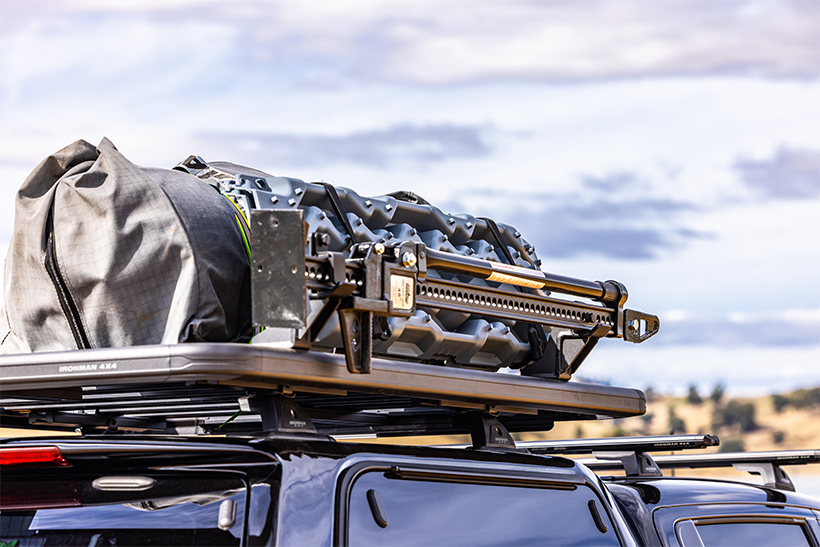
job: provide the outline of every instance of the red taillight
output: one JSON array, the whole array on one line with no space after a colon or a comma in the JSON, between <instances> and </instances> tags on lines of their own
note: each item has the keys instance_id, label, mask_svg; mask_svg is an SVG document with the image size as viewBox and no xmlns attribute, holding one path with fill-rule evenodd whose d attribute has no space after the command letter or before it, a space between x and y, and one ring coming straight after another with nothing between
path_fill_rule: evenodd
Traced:
<instances>
[{"instance_id":1,"label":"red taillight","mask_svg":"<svg viewBox=\"0 0 820 547\"><path fill-rule=\"evenodd\" d=\"M54 446L44 446L42 447L6 447L0 448L0 466L15 467L54 467L68 466L72 465L63 458L58 447Z\"/></svg>"}]
</instances>

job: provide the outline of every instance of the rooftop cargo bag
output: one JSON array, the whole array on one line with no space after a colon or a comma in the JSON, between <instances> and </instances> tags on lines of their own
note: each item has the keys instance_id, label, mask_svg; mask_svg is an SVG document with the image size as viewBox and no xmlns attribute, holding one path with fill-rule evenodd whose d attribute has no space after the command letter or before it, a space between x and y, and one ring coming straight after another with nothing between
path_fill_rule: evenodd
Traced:
<instances>
[{"instance_id":1,"label":"rooftop cargo bag","mask_svg":"<svg viewBox=\"0 0 820 547\"><path fill-rule=\"evenodd\" d=\"M98 147L79 140L42 161L25 181L16 196L14 229L5 265L4 300L0 349L3 353L33 352L202 341L219 342L246 340L250 327L250 282L247 225L239 210L205 182L181 171L139 167L128 160L105 138Z\"/></svg>"}]
</instances>

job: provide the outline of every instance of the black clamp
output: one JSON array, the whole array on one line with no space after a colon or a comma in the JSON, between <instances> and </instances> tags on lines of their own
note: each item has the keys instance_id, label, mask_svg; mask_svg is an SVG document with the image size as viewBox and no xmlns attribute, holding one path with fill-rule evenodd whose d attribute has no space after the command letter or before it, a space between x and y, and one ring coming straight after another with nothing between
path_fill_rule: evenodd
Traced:
<instances>
[{"instance_id":1,"label":"black clamp","mask_svg":"<svg viewBox=\"0 0 820 547\"><path fill-rule=\"evenodd\" d=\"M481 449L506 450L516 450L516 446L514 441L506 427L495 417L488 414L460 414L452 417L452 424L454 428L468 430L471 436L473 448L477 450Z\"/></svg>"}]
</instances>

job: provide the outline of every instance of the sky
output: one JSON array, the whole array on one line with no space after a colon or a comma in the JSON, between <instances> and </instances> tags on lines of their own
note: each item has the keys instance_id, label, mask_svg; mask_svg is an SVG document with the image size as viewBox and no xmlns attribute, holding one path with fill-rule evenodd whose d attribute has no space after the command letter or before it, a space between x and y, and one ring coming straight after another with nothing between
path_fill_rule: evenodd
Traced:
<instances>
[{"instance_id":1,"label":"sky","mask_svg":"<svg viewBox=\"0 0 820 547\"><path fill-rule=\"evenodd\" d=\"M271 173L352 188L362 196L409 189L445 210L489 217L514 226L535 246L545 271L585 279L622 281L630 291L627 307L661 316L661 333L640 345L605 339L578 372L588 380L681 393L691 384L705 391L721 381L732 395L756 394L820 386L820 1L728 0L354 1L60 0L0 0L0 192L0 252L5 253L13 227L14 193L31 170L46 156L81 138L95 144L107 136L127 158L140 165L170 167L192 154L247 165Z\"/></svg>"}]
</instances>

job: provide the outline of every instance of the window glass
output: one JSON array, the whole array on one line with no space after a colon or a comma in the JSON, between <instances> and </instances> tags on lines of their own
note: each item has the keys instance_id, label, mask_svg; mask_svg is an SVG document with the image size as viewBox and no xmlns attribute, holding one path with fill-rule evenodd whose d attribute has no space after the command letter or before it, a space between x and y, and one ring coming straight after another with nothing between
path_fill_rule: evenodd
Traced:
<instances>
[{"instance_id":1,"label":"window glass","mask_svg":"<svg viewBox=\"0 0 820 547\"><path fill-rule=\"evenodd\" d=\"M806 546L810 545L803 527L799 524L774 523L736 522L734 523L708 524L698 524L697 529L705 547L735 547L741 545L749 547L778 546L779 547Z\"/></svg>"},{"instance_id":2,"label":"window glass","mask_svg":"<svg viewBox=\"0 0 820 547\"><path fill-rule=\"evenodd\" d=\"M360 476L350 491L348 535L350 546L385 545L464 545L477 546L552 545L556 546L593 545L620 545L607 514L593 490L581 484L572 490L552 488L490 485L387 478L381 472L371 472ZM371 506L375 503L367 498L370 490L377 492L387 524L381 527ZM607 532L602 532L594 520L590 508L593 499Z\"/></svg>"},{"instance_id":3,"label":"window glass","mask_svg":"<svg viewBox=\"0 0 820 547\"><path fill-rule=\"evenodd\" d=\"M201 482L183 480L179 481L165 481L162 485L165 494L172 489L176 495L169 497L154 497L148 492L137 493L131 492L102 503L97 499L87 506L88 499L100 494L89 491L88 482L78 488L81 494L76 497L79 507L45 508L32 508L25 510L5 510L0 513L0 546L29 547L47 547L51 545L115 546L170 545L239 545L242 534L246 491L241 480L223 481L224 489L203 492ZM249 532L252 537L262 533L271 501L271 494L269 485L258 485L253 488ZM233 500L236 511L234 524L226 530L219 529L218 523L220 507L226 500ZM108 492L108 497L115 498L119 493ZM4 501L14 503L14 499L7 495ZM37 496L37 485L31 491Z\"/></svg>"}]
</instances>

